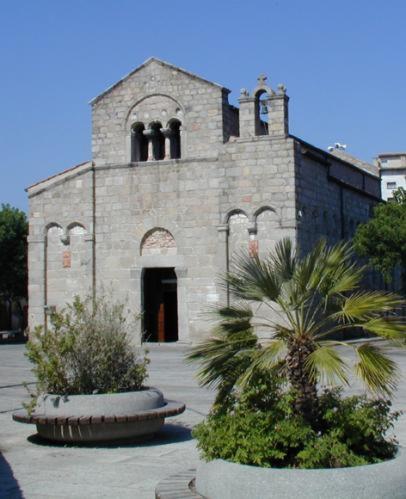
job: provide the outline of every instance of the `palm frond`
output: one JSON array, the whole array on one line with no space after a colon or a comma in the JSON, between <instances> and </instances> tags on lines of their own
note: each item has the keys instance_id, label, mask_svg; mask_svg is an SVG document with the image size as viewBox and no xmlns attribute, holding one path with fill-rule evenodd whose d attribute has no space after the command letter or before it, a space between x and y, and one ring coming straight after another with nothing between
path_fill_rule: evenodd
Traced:
<instances>
[{"instance_id":1,"label":"palm frond","mask_svg":"<svg viewBox=\"0 0 406 499\"><path fill-rule=\"evenodd\" d=\"M314 274L314 278L311 282L311 287L320 291L321 295L328 297L341 293L355 289L359 284L362 275L363 269L356 266L355 263L351 264L352 254L351 248L349 242L343 242L331 247L325 246L318 259L316 264L316 268Z\"/></svg>"},{"instance_id":2,"label":"palm frond","mask_svg":"<svg viewBox=\"0 0 406 499\"><path fill-rule=\"evenodd\" d=\"M278 298L280 291L281 283L281 279L279 275L268 262L261 260L258 256L252 257L246 255L242 255L232 263L232 271L227 274L225 279L231 294L236 298L251 301L262 301L266 299L274 301Z\"/></svg>"},{"instance_id":3,"label":"palm frond","mask_svg":"<svg viewBox=\"0 0 406 499\"><path fill-rule=\"evenodd\" d=\"M214 315L221 319L215 330L219 330L229 334L237 333L247 331L251 328L251 320L253 316L252 310L247 304L237 304L219 308L213 310Z\"/></svg>"},{"instance_id":4,"label":"palm frond","mask_svg":"<svg viewBox=\"0 0 406 499\"><path fill-rule=\"evenodd\" d=\"M347 375L349 367L342 358L339 353L328 341L317 344L316 349L306 358L305 366L309 373L312 381L324 384L331 385L335 384L338 380L342 383L348 385L348 377Z\"/></svg>"},{"instance_id":5,"label":"palm frond","mask_svg":"<svg viewBox=\"0 0 406 499\"><path fill-rule=\"evenodd\" d=\"M253 333L251 329L230 335L225 334L221 331L217 331L215 335L198 345L192 348L186 358L188 362L199 361L201 366L198 372L199 383L204 386L217 386L226 380L232 379L236 379L240 376L245 360L251 356L257 344L257 338Z\"/></svg>"},{"instance_id":6,"label":"palm frond","mask_svg":"<svg viewBox=\"0 0 406 499\"><path fill-rule=\"evenodd\" d=\"M336 317L344 321L353 322L357 320L368 320L378 316L380 314L390 311L404 303L404 300L395 294L376 291L362 291L353 294L345 298L340 311L336 313Z\"/></svg>"},{"instance_id":7,"label":"palm frond","mask_svg":"<svg viewBox=\"0 0 406 499\"><path fill-rule=\"evenodd\" d=\"M277 273L280 277L282 282L290 280L293 276L295 270L296 264L296 252L294 251L291 239L287 238L283 238L283 239L277 242L274 251L270 255L269 259L273 268Z\"/></svg>"},{"instance_id":8,"label":"palm frond","mask_svg":"<svg viewBox=\"0 0 406 499\"><path fill-rule=\"evenodd\" d=\"M316 288L322 275L321 263L325 254L326 244L325 240L320 240L315 246L312 251L299 261L296 266L293 278L295 282L297 289L300 294L304 294L310 290Z\"/></svg>"},{"instance_id":9,"label":"palm frond","mask_svg":"<svg viewBox=\"0 0 406 499\"><path fill-rule=\"evenodd\" d=\"M291 338L294 333L292 330L280 324L274 324L274 337L275 339L279 339L284 341L287 342L289 338Z\"/></svg>"},{"instance_id":10,"label":"palm frond","mask_svg":"<svg viewBox=\"0 0 406 499\"><path fill-rule=\"evenodd\" d=\"M399 375L397 365L375 345L371 343L365 343L355 349L359 359L355 366L356 372L368 388L373 392L387 396L392 394L396 388Z\"/></svg>"},{"instance_id":11,"label":"palm frond","mask_svg":"<svg viewBox=\"0 0 406 499\"><path fill-rule=\"evenodd\" d=\"M268 371L282 364L286 355L286 342L280 339L272 339L264 346L253 353L250 364L240 377L238 380L238 384L242 386L247 384L255 373L259 371Z\"/></svg>"},{"instance_id":12,"label":"palm frond","mask_svg":"<svg viewBox=\"0 0 406 499\"><path fill-rule=\"evenodd\" d=\"M324 286L324 293L330 297L331 296L342 294L355 290L359 286L364 270L363 268L354 264L350 265L342 264L333 269L332 269L328 280L328 284Z\"/></svg>"},{"instance_id":13,"label":"palm frond","mask_svg":"<svg viewBox=\"0 0 406 499\"><path fill-rule=\"evenodd\" d=\"M392 317L381 316L374 318L362 323L363 329L378 336L391 340L406 340L406 325L405 320L401 318L396 316Z\"/></svg>"}]
</instances>

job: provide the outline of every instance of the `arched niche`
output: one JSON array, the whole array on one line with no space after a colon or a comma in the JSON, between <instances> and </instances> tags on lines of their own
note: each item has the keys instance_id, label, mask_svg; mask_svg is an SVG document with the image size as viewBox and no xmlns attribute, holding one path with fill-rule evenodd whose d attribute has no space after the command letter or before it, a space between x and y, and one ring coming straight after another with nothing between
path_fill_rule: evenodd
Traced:
<instances>
[{"instance_id":1,"label":"arched niche","mask_svg":"<svg viewBox=\"0 0 406 499\"><path fill-rule=\"evenodd\" d=\"M82 223L75 221L69 224L64 228L60 225L56 223L51 223L46 226L45 279L45 304L49 307L56 307L60 309L66 306L67 303L72 301L75 295L84 296L90 294L91 290L92 276L92 247L88 243L86 239L87 230Z\"/></svg>"},{"instance_id":2,"label":"arched niche","mask_svg":"<svg viewBox=\"0 0 406 499\"><path fill-rule=\"evenodd\" d=\"M248 218L248 216L246 212L242 209L238 208L233 208L227 212L224 218L224 223L228 225L229 223L230 218L235 215L239 215L239 214L243 215Z\"/></svg>"},{"instance_id":3,"label":"arched niche","mask_svg":"<svg viewBox=\"0 0 406 499\"><path fill-rule=\"evenodd\" d=\"M235 209L228 216L227 222L228 226L228 260L230 263L236 258L242 254L246 254L248 250L248 246L249 236L248 232L249 224L249 219L246 213L242 210Z\"/></svg>"},{"instance_id":4,"label":"arched niche","mask_svg":"<svg viewBox=\"0 0 406 499\"><path fill-rule=\"evenodd\" d=\"M257 232L258 248L258 253L260 257L264 257L268 256L270 251L274 249L276 244L283 236L280 224L280 217L274 209L268 206L257 209L255 217L255 223Z\"/></svg>"},{"instance_id":5,"label":"arched niche","mask_svg":"<svg viewBox=\"0 0 406 499\"><path fill-rule=\"evenodd\" d=\"M157 227L147 232L142 239L140 247L140 252L141 256L150 255L177 255L177 249L176 242L172 234L167 230L161 227Z\"/></svg>"}]
</instances>

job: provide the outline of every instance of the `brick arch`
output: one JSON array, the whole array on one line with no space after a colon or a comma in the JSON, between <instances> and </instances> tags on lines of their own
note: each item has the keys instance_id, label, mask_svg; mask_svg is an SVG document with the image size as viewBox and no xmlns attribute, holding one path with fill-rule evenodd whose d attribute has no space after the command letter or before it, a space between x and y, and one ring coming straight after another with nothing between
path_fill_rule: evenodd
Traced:
<instances>
[{"instance_id":1,"label":"brick arch","mask_svg":"<svg viewBox=\"0 0 406 499\"><path fill-rule=\"evenodd\" d=\"M177 247L176 242L171 232L164 228L160 227L155 227L147 232L143 237L141 241L140 248L140 255L152 255L156 254L161 255L177 255Z\"/></svg>"}]
</instances>

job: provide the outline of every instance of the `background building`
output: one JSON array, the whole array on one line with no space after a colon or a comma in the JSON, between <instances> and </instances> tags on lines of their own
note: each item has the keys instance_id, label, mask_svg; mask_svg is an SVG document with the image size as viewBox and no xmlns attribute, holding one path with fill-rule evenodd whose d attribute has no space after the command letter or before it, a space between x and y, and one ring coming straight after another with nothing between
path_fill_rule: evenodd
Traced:
<instances>
[{"instance_id":1,"label":"background building","mask_svg":"<svg viewBox=\"0 0 406 499\"><path fill-rule=\"evenodd\" d=\"M381 180L382 198L385 200L389 200L392 196L393 191L400 187L406 188L406 152L399 153L390 153L378 154L377 161L380 170Z\"/></svg>"},{"instance_id":2,"label":"background building","mask_svg":"<svg viewBox=\"0 0 406 499\"><path fill-rule=\"evenodd\" d=\"M281 237L291 237L304 253L322 236L332 243L352 236L358 224L368 219L372 208L380 199L380 179L375 168L347 155L331 154L289 134L288 99L284 85L271 88L265 76L260 76L253 91L241 90L238 109L228 103L228 89L153 57L92 101L92 160L28 187L30 206L29 273L30 326L46 323L49 310L61 307L76 294L97 294L104 288L127 300L131 310L144 312L137 336L150 340L195 342L208 332L207 307L225 300L225 292L218 284L218 275L229 268L235 255L243 251L265 255Z\"/></svg>"}]
</instances>

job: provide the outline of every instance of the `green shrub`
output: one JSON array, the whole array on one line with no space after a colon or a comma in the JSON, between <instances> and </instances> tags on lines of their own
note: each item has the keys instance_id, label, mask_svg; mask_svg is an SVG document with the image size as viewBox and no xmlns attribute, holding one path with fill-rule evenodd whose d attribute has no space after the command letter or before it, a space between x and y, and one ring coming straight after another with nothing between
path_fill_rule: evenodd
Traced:
<instances>
[{"instance_id":1,"label":"green shrub","mask_svg":"<svg viewBox=\"0 0 406 499\"><path fill-rule=\"evenodd\" d=\"M396 451L396 442L392 439L386 439L385 434L393 425L400 413L390 411L390 402L382 400L370 400L363 396L342 397L341 391L337 389L324 392L319 399L318 416L312 424L296 414L292 409L293 392L285 387L280 377L258 373L244 390L240 392L236 391L228 398L226 406L217 406L204 422L197 426L193 433L204 458L208 460L219 458L238 463L266 467L326 468L354 466L372 463L392 457Z\"/></svg>"},{"instance_id":2,"label":"green shrub","mask_svg":"<svg viewBox=\"0 0 406 499\"><path fill-rule=\"evenodd\" d=\"M209 416L208 421L197 426L193 433L198 441L198 447L202 450L204 458L208 460L219 458L242 464L248 464L266 467L276 466L285 466L303 446L302 442L309 438L310 427L301 425L297 418L275 421L271 413L239 411L233 414Z\"/></svg>"},{"instance_id":3,"label":"green shrub","mask_svg":"<svg viewBox=\"0 0 406 499\"><path fill-rule=\"evenodd\" d=\"M74 300L63 312L54 313L51 317L51 327L45 331L41 328L36 329L27 345L27 356L34 365L33 371L38 380L37 393L73 394L111 393L137 390L141 389L147 375L148 358L139 355L131 343L129 334L135 322L126 318L123 304L110 304L105 297L99 299L93 304L91 299L82 300L76 296Z\"/></svg>"},{"instance_id":4,"label":"green shrub","mask_svg":"<svg viewBox=\"0 0 406 499\"><path fill-rule=\"evenodd\" d=\"M371 462L376 462L375 460L369 461L366 457L357 455L349 449L347 445L341 442L334 432L316 438L312 438L297 455L297 463L298 467L307 469L320 468L335 468L355 466L367 464Z\"/></svg>"}]
</instances>

